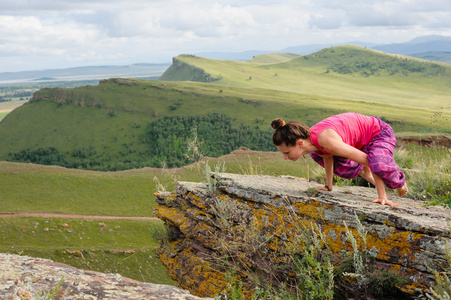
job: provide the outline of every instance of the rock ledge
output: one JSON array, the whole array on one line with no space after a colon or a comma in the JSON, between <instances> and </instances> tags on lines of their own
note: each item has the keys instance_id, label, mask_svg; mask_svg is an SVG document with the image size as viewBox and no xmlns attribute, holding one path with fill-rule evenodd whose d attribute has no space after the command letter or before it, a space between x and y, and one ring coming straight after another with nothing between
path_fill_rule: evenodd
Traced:
<instances>
[{"instance_id":1,"label":"rock ledge","mask_svg":"<svg viewBox=\"0 0 451 300\"><path fill-rule=\"evenodd\" d=\"M145 299L190 300L204 299L192 295L187 291L171 286L140 282L124 277L118 274L109 274L91 271L82 270L63 264L44 259L31 257L0 253L0 299L34 299L41 293L48 293L58 285L62 281L61 287L57 291L56 295L51 299L87 299L91 300L102 299L134 299L138 300Z\"/></svg>"}]
</instances>

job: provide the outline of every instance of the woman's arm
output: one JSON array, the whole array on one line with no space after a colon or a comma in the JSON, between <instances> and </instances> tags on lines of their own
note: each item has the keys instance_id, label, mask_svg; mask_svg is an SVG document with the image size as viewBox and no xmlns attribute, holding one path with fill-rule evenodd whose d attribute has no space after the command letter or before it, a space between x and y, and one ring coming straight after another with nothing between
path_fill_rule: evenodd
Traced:
<instances>
[{"instance_id":1,"label":"woman's arm","mask_svg":"<svg viewBox=\"0 0 451 300\"><path fill-rule=\"evenodd\" d=\"M329 191L332 190L333 182L333 174L334 160L333 156L323 156L324 163L326 176L326 186Z\"/></svg>"},{"instance_id":2,"label":"woman's arm","mask_svg":"<svg viewBox=\"0 0 451 300\"><path fill-rule=\"evenodd\" d=\"M326 185L323 187L317 187L318 190L331 191L333 186L333 174L334 160L333 156L328 155L326 156L322 156L324 162L324 166L326 175Z\"/></svg>"},{"instance_id":3,"label":"woman's arm","mask_svg":"<svg viewBox=\"0 0 451 300\"><path fill-rule=\"evenodd\" d=\"M329 153L338 156L347 158L352 160L358 163L364 165L368 167L367 154L362 151L344 143L341 137L332 129L327 129L319 134L318 139L318 143Z\"/></svg>"}]
</instances>

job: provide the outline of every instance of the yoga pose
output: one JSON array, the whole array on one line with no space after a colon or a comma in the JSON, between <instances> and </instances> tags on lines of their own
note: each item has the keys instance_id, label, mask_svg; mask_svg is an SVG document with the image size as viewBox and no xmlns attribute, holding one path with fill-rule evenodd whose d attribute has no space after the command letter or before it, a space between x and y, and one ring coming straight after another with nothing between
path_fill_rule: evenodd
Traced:
<instances>
[{"instance_id":1,"label":"yoga pose","mask_svg":"<svg viewBox=\"0 0 451 300\"><path fill-rule=\"evenodd\" d=\"M284 156L284 158L295 161L305 154L309 154L318 164L325 168L326 176L326 185L317 189L331 192L333 184L333 174L347 179L351 179L359 175L377 187L378 199L371 202L384 205L399 206L399 205L387 199L385 188L396 189L400 198L408 192L404 173L399 171L399 168L395 162L393 156L396 141L393 129L387 124L378 118L354 113L344 113L332 116L318 123L310 128L294 121L286 122L281 118L273 120L271 125L275 130L273 137L273 143Z\"/></svg>"}]
</instances>

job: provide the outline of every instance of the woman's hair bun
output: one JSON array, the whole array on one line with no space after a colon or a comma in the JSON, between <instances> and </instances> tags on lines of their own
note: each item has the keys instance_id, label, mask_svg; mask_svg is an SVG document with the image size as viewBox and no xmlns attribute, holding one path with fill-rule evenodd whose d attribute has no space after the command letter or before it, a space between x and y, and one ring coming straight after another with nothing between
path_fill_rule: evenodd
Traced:
<instances>
[{"instance_id":1,"label":"woman's hair bun","mask_svg":"<svg viewBox=\"0 0 451 300\"><path fill-rule=\"evenodd\" d=\"M282 127L286 124L284 120L280 118L273 120L271 124L272 128L276 129L276 130Z\"/></svg>"}]
</instances>

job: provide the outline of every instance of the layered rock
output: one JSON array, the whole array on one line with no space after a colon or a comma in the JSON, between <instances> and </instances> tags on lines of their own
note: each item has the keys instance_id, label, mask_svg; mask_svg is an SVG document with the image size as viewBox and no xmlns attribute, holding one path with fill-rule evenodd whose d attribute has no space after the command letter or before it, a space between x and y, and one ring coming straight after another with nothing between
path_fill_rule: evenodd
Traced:
<instances>
[{"instance_id":1,"label":"layered rock","mask_svg":"<svg viewBox=\"0 0 451 300\"><path fill-rule=\"evenodd\" d=\"M200 183L178 182L174 193L156 193L158 205L155 209L156 215L168 224L172 234L168 241L164 242L158 251L161 261L168 269L171 277L180 283L181 287L199 296L212 297L224 291L231 280L227 278L226 269L233 269L243 283L243 292L249 296L255 287L250 280L253 272L265 279L268 272L287 278L297 276L286 267L292 262L293 249L299 246L299 239L308 239L310 234L321 236L330 251L335 266L344 257L351 257L354 252L346 227L359 242L359 247L376 258L377 267L404 277L408 283L398 287L404 292L415 297L434 282L433 269L440 270L446 266L445 256L447 243L451 245L448 223L451 219L451 211L442 207L424 206L424 202L399 197L389 193L389 197L401 206L393 207L370 203L377 198L376 189L363 187L335 187L332 192L315 191L316 184L303 179L291 177L252 176L231 174L222 174L217 180L220 189L209 191ZM366 230L365 241L361 238Z\"/></svg>"},{"instance_id":2,"label":"layered rock","mask_svg":"<svg viewBox=\"0 0 451 300\"><path fill-rule=\"evenodd\" d=\"M52 295L51 299L118 299L122 300L133 299L137 300L146 299L190 300L203 299L192 295L187 291L171 286L140 282L124 277L118 274L109 274L82 270L49 260L16 255L0 253L0 299L48 299Z\"/></svg>"}]
</instances>

